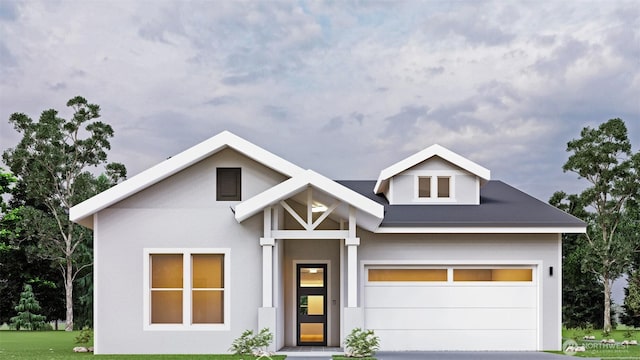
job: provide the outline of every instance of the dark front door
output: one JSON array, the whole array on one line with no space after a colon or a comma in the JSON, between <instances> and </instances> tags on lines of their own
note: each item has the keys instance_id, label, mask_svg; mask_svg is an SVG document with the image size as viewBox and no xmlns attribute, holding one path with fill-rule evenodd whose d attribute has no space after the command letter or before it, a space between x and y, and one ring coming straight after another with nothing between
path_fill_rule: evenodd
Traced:
<instances>
[{"instance_id":1,"label":"dark front door","mask_svg":"<svg viewBox=\"0 0 640 360\"><path fill-rule=\"evenodd\" d=\"M307 345L326 346L327 342L327 264L297 264L297 290L297 345L302 346Z\"/></svg>"}]
</instances>

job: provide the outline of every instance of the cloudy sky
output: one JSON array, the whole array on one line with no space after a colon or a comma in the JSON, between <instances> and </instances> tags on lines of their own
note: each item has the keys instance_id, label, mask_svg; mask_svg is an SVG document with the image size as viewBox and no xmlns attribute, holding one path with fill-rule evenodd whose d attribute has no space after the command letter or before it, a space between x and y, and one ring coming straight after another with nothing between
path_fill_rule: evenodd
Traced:
<instances>
[{"instance_id":1,"label":"cloudy sky","mask_svg":"<svg viewBox=\"0 0 640 360\"><path fill-rule=\"evenodd\" d=\"M42 110L54 107L67 117L66 100L78 94L101 106L103 119L115 128L110 160L125 163L131 176L225 129L233 132L305 168L311 168L333 179L375 179L381 169L436 142L491 169L493 176L546 201L555 190L579 191L583 185L571 174L563 174L561 167L567 158L566 145L585 126L595 126L615 116L626 120L635 152L640 150L640 1L330 1L326 2L288 1L22 1L0 0L0 151L15 145L20 137L6 121L12 112L24 112L36 119Z\"/></svg>"}]
</instances>

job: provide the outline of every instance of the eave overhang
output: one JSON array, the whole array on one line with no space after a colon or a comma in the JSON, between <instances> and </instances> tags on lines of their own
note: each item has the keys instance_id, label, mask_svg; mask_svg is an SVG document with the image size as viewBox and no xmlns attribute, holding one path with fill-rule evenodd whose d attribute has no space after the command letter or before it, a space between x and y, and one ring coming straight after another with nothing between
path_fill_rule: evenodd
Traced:
<instances>
[{"instance_id":1,"label":"eave overhang","mask_svg":"<svg viewBox=\"0 0 640 360\"><path fill-rule=\"evenodd\" d=\"M290 177L304 171L303 169L243 139L228 131L224 131L162 162L111 188L71 208L69 215L70 220L89 228L93 228L93 215L102 210L157 183L214 154L226 148L230 148L278 172Z\"/></svg>"},{"instance_id":2,"label":"eave overhang","mask_svg":"<svg viewBox=\"0 0 640 360\"><path fill-rule=\"evenodd\" d=\"M468 227L380 227L374 231L375 233L396 234L560 234L564 233L571 234L577 234L586 233L586 227L501 227L473 227Z\"/></svg>"},{"instance_id":3,"label":"eave overhang","mask_svg":"<svg viewBox=\"0 0 640 360\"><path fill-rule=\"evenodd\" d=\"M236 221L241 222L262 211L266 208L277 204L281 201L286 200L304 191L310 187L321 192L326 196L339 201L343 204L333 211L338 216L348 219L350 206L356 209L357 225L369 231L374 231L378 228L384 217L384 206L342 185L311 170L307 170L249 199L242 202L234 208Z\"/></svg>"}]
</instances>

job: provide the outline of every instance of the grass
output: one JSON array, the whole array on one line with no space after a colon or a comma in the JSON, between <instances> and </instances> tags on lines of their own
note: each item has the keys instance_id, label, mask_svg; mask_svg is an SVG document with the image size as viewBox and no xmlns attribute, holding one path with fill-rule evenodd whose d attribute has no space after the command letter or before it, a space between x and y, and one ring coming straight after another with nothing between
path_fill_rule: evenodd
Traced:
<instances>
[{"instance_id":1,"label":"grass","mask_svg":"<svg viewBox=\"0 0 640 360\"><path fill-rule=\"evenodd\" d=\"M94 356L90 353L74 353L72 349L76 346L85 346L75 344L75 338L79 333L79 331L70 332L60 331L45 331L41 332L21 331L10 331L4 330L0 332L0 359L7 360L54 360L75 359L120 360L130 359L139 360L173 360L198 359L221 360L248 360L246 356L226 355L96 355ZM286 357L280 355L270 357L275 360L281 360Z\"/></svg>"},{"instance_id":2,"label":"grass","mask_svg":"<svg viewBox=\"0 0 640 360\"><path fill-rule=\"evenodd\" d=\"M574 340L580 345L584 345L587 351L575 354L576 357L592 357L610 360L617 359L640 359L640 346L626 346L618 345L624 340L638 340L640 343L640 330L628 330L622 327L612 331L609 335L605 337L600 330L587 331L580 329L563 329L563 342ZM602 344L600 342L603 338L610 339L615 339L618 344ZM594 335L597 341L582 341L584 335Z\"/></svg>"}]
</instances>

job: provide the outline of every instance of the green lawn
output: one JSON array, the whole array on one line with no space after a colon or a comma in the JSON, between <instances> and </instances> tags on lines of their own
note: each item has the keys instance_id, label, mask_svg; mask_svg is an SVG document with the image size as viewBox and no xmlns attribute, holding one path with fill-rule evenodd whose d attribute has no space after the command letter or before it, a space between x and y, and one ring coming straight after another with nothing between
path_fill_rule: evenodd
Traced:
<instances>
[{"instance_id":1,"label":"green lawn","mask_svg":"<svg viewBox=\"0 0 640 360\"><path fill-rule=\"evenodd\" d=\"M616 359L640 359L640 346L623 346L618 344L624 340L636 340L640 342L640 330L632 330L628 335L626 330L622 329L614 330L610 335L605 338L610 339L615 339L619 343L615 345L607 344L601 344L599 341L603 339L602 331L594 330L589 332L578 329L563 329L563 342L573 339L580 345L584 345L587 351L575 354L576 357L593 357L611 360ZM582 341L584 335L594 335L597 341Z\"/></svg>"},{"instance_id":2,"label":"green lawn","mask_svg":"<svg viewBox=\"0 0 640 360\"><path fill-rule=\"evenodd\" d=\"M0 359L5 360L51 360L74 359L122 360L129 359L141 360L145 359L169 360L174 359L178 360L193 359L226 360L236 360L247 359L246 357L227 355L218 355L214 356L210 355L98 355L94 356L89 353L74 353L72 349L76 346L81 346L75 343L75 338L79 332L50 331L39 332L19 331L9 331L5 330L0 332ZM284 359L284 356L272 356L273 359Z\"/></svg>"}]
</instances>

